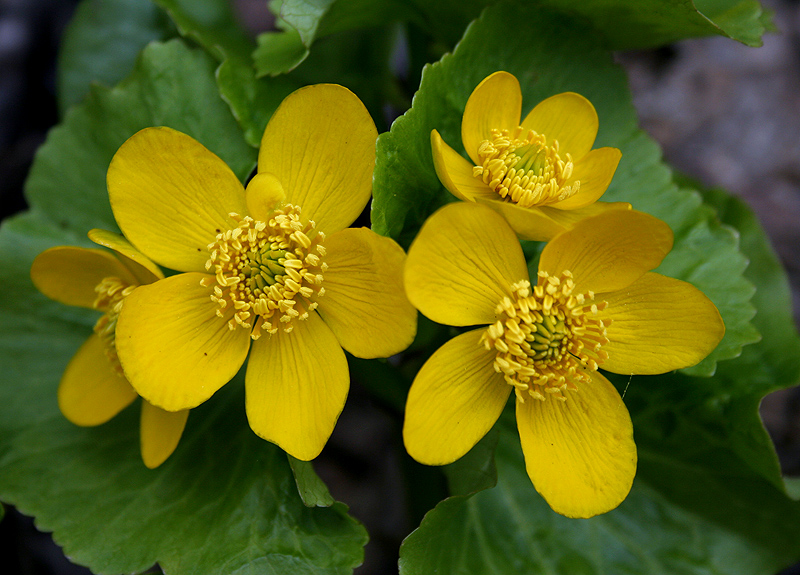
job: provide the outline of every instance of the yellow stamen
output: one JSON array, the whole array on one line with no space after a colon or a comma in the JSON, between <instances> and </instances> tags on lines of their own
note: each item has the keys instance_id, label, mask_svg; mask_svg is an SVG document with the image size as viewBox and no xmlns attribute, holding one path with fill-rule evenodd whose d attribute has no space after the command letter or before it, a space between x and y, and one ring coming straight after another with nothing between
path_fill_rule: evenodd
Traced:
<instances>
[{"instance_id":1,"label":"yellow stamen","mask_svg":"<svg viewBox=\"0 0 800 575\"><path fill-rule=\"evenodd\" d=\"M607 306L606 302L595 303L593 292L573 295L574 283L570 271L564 271L559 277L551 276L546 272L539 272L537 285L533 289L527 280L511 285L512 297L504 297L495 310L496 321L486 329L480 341L487 350L496 350L494 369L503 375L506 382L513 386L518 399L524 402L526 395L544 401L548 396L566 401L565 391L578 391L577 383L591 381L585 370L594 371L609 356L600 348L608 342L607 331L610 321L597 318L597 313Z\"/></svg>"},{"instance_id":2,"label":"yellow stamen","mask_svg":"<svg viewBox=\"0 0 800 575\"><path fill-rule=\"evenodd\" d=\"M106 354L114 370L120 375L124 375L118 357L115 344L115 333L117 321L125 298L132 293L137 286L128 284L115 277L105 277L95 288L97 295L92 307L106 313L98 319L93 329L103 342Z\"/></svg>"},{"instance_id":3,"label":"yellow stamen","mask_svg":"<svg viewBox=\"0 0 800 575\"><path fill-rule=\"evenodd\" d=\"M292 322L305 320L317 306L316 299L325 293L320 284L327 266L324 262L325 250L322 245L325 235L316 230L314 221L303 222L300 216L300 207L288 204L273 212L268 223L233 214L229 216L239 223L237 227L218 233L215 242L208 246L210 256L205 267L217 278L212 300L219 304L218 316L231 303L236 311L228 326L232 331L239 326L250 329L252 339L258 339L264 330L272 334L281 327L287 334L293 330Z\"/></svg>"},{"instance_id":4,"label":"yellow stamen","mask_svg":"<svg viewBox=\"0 0 800 575\"><path fill-rule=\"evenodd\" d=\"M548 145L545 136L531 130L525 131L521 126L511 131L491 129L491 139L482 141L477 151L481 164L473 168L473 175L479 178L497 193L505 200L526 207L549 204L564 200L576 194L581 186L578 180L565 184L573 174L574 164L571 156L568 152L562 157L559 153L559 143L555 139Z\"/></svg>"}]
</instances>

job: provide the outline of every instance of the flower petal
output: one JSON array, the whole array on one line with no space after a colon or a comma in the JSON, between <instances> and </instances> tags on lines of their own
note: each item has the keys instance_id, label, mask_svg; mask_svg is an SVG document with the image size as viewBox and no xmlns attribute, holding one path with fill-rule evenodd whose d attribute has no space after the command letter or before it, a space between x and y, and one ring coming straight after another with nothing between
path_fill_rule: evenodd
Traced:
<instances>
[{"instance_id":1,"label":"flower petal","mask_svg":"<svg viewBox=\"0 0 800 575\"><path fill-rule=\"evenodd\" d=\"M92 334L73 357L64 372L58 390L58 401L61 412L72 423L82 426L97 426L109 420L134 401L137 396L135 391L124 377L114 370L110 361L105 352L104 342L96 335Z\"/></svg>"},{"instance_id":2,"label":"flower petal","mask_svg":"<svg viewBox=\"0 0 800 575\"><path fill-rule=\"evenodd\" d=\"M528 475L536 488L554 511L568 517L588 518L614 509L624 500L630 490L636 472L637 457L632 425L628 411L615 388L606 378L593 371L591 384L581 384L577 393L568 393L566 401L529 399L523 403L517 401L517 422Z\"/></svg>"},{"instance_id":3,"label":"flower petal","mask_svg":"<svg viewBox=\"0 0 800 575\"><path fill-rule=\"evenodd\" d=\"M95 288L105 277L117 277L129 285L138 285L138 280L122 262L107 251L67 246L60 246L46 250L37 256L31 267L31 278L36 288L50 299L69 305L93 309L97 294Z\"/></svg>"},{"instance_id":4,"label":"flower petal","mask_svg":"<svg viewBox=\"0 0 800 575\"><path fill-rule=\"evenodd\" d=\"M236 226L227 214L234 212L242 215L247 213L243 186L228 166L218 157L190 136L166 127L141 129L123 144L112 159L107 176L108 191L112 209L122 232L138 250L160 264L179 271L202 271L208 258L207 246L214 241L217 231Z\"/></svg>"},{"instance_id":5,"label":"flower petal","mask_svg":"<svg viewBox=\"0 0 800 575\"><path fill-rule=\"evenodd\" d=\"M94 243L107 247L117 252L119 258L137 279L139 284L148 284L164 277L163 273L160 268L135 248L130 243L124 236L106 230L98 229L93 229L89 231L88 236Z\"/></svg>"},{"instance_id":6,"label":"flower petal","mask_svg":"<svg viewBox=\"0 0 800 575\"><path fill-rule=\"evenodd\" d=\"M512 388L493 367L495 352L484 348L480 341L484 329L478 329L460 335L447 342L432 355L419 371L410 389L406 405L403 435L407 451L415 460L428 465L441 465L450 463L466 454L492 427L502 412Z\"/></svg>"},{"instance_id":7,"label":"flower petal","mask_svg":"<svg viewBox=\"0 0 800 575\"><path fill-rule=\"evenodd\" d=\"M388 357L401 351L410 345L416 332L417 312L406 297L403 285L403 266L407 255L397 243L365 228L357 229L350 228L337 232L326 239L325 246L327 250L325 261L328 266L323 282L326 294L319 299L318 313L331 329L343 348L357 357L365 358Z\"/></svg>"},{"instance_id":8,"label":"flower petal","mask_svg":"<svg viewBox=\"0 0 800 575\"><path fill-rule=\"evenodd\" d=\"M246 188L246 201L250 215L255 219L267 222L276 208L285 203L286 195L280 182L274 175L266 172L258 173L251 179Z\"/></svg>"},{"instance_id":9,"label":"flower petal","mask_svg":"<svg viewBox=\"0 0 800 575\"><path fill-rule=\"evenodd\" d=\"M522 96L518 80L510 73L503 71L497 71L486 78L474 89L466 104L461 125L462 142L467 153L475 164L480 164L477 152L481 141L491 138L490 129L513 129L518 127L521 114Z\"/></svg>"},{"instance_id":10,"label":"flower petal","mask_svg":"<svg viewBox=\"0 0 800 575\"><path fill-rule=\"evenodd\" d=\"M659 219L642 212L613 209L593 217L587 218L575 224L573 228L561 234L548 243L540 257L539 269L555 276L566 270L573 272L576 294L590 290L597 292L614 291L628 286L647 272L658 266L672 247L673 235L668 225Z\"/></svg>"},{"instance_id":11,"label":"flower petal","mask_svg":"<svg viewBox=\"0 0 800 575\"><path fill-rule=\"evenodd\" d=\"M575 195L560 202L550 204L551 207L563 210L572 210L590 205L599 199L606 191L612 179L621 158L621 151L616 148L605 147L589 151L585 156L575 162L573 174L567 184L576 181L580 181L579 191Z\"/></svg>"},{"instance_id":12,"label":"flower petal","mask_svg":"<svg viewBox=\"0 0 800 575\"><path fill-rule=\"evenodd\" d=\"M165 411L143 400L140 421L140 447L143 461L148 468L153 469L161 465L174 451L178 444L183 432L189 414L189 410L174 412Z\"/></svg>"},{"instance_id":13,"label":"flower petal","mask_svg":"<svg viewBox=\"0 0 800 575\"><path fill-rule=\"evenodd\" d=\"M485 206L473 203L456 202L442 208L428 218L410 248L405 268L405 287L408 298L417 309L434 321L457 326L488 324L495 321L495 308L510 292L510 284L529 278L526 263L519 243L514 233L501 216Z\"/></svg>"},{"instance_id":14,"label":"flower petal","mask_svg":"<svg viewBox=\"0 0 800 575\"><path fill-rule=\"evenodd\" d=\"M432 153L436 172L440 180L447 190L463 201L473 201L478 197L496 199L500 196L490 188L479 178L474 177L472 173L473 165L445 143L437 131L433 129L431 136Z\"/></svg>"},{"instance_id":15,"label":"flower petal","mask_svg":"<svg viewBox=\"0 0 800 575\"><path fill-rule=\"evenodd\" d=\"M689 283L655 273L647 273L634 283L618 291L601 294L597 298L608 302L608 308L601 313L601 318L613 320L608 329L609 343L602 347L610 356L601 366L605 370L622 374L659 374L694 365L707 356L719 343L725 333L725 326L716 307L702 292Z\"/></svg>"},{"instance_id":16,"label":"flower petal","mask_svg":"<svg viewBox=\"0 0 800 575\"><path fill-rule=\"evenodd\" d=\"M345 403L349 388L349 371L344 353L333 333L316 313L311 313L306 321L295 321L293 331L287 334L281 330L272 336L265 335L254 342L246 374L246 409L250 426L257 435L276 444L297 459L308 461L319 455L331 434Z\"/></svg>"},{"instance_id":17,"label":"flower petal","mask_svg":"<svg viewBox=\"0 0 800 575\"><path fill-rule=\"evenodd\" d=\"M288 96L270 119L262 139L258 163L258 171L271 173L279 180L287 196L287 202L302 207L304 217L312 219L323 232L332 233L350 225L364 209L371 195L377 131L370 115L356 95L342 86L331 84L319 84L302 88Z\"/></svg>"},{"instance_id":18,"label":"flower petal","mask_svg":"<svg viewBox=\"0 0 800 575\"><path fill-rule=\"evenodd\" d=\"M139 394L155 405L169 411L178 411L194 407L204 402L235 375L245 360L250 344L249 330L243 328L229 329L227 323L233 315L233 306L228 306L222 319L215 314L220 307L210 299L214 289L200 285L201 279L212 277L198 272L172 276L149 285L139 287L125 299L116 330L116 344L120 361L129 380Z\"/></svg>"},{"instance_id":19,"label":"flower petal","mask_svg":"<svg viewBox=\"0 0 800 575\"><path fill-rule=\"evenodd\" d=\"M522 122L522 128L531 129L542 135L546 136L548 145L552 145L554 140L559 141L559 153L563 156L567 153L571 154L574 161L579 160L589 152L595 140L599 125L598 117L594 107L589 100L579 94L571 92L566 92L549 97L535 106Z\"/></svg>"}]
</instances>

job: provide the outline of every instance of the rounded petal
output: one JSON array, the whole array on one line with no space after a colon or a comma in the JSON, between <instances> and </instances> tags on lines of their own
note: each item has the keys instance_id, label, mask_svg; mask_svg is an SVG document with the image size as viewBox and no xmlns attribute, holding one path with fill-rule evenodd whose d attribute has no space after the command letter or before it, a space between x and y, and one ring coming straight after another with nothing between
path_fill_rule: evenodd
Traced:
<instances>
[{"instance_id":1,"label":"rounded petal","mask_svg":"<svg viewBox=\"0 0 800 575\"><path fill-rule=\"evenodd\" d=\"M109 197L114 215L123 233L137 249L159 264L180 271L202 271L208 258L207 246L214 241L218 231L234 227L236 223L228 217L229 213L247 214L243 186L228 166L217 156L188 135L166 127L140 130L123 144L112 159L107 176Z\"/></svg>"},{"instance_id":2,"label":"rounded petal","mask_svg":"<svg viewBox=\"0 0 800 575\"><path fill-rule=\"evenodd\" d=\"M89 231L88 236L94 243L107 247L117 252L119 258L137 279L139 284L148 284L164 277L163 273L160 268L135 248L130 243L124 236L106 230L98 229L93 229Z\"/></svg>"},{"instance_id":3,"label":"rounded petal","mask_svg":"<svg viewBox=\"0 0 800 575\"><path fill-rule=\"evenodd\" d=\"M512 129L518 127L521 115L522 96L518 80L512 74L502 71L498 71L485 78L474 90L467 101L463 116L461 129L463 145L469 156L475 164L480 164L477 152L481 141L491 138L490 129Z\"/></svg>"},{"instance_id":4,"label":"rounded petal","mask_svg":"<svg viewBox=\"0 0 800 575\"><path fill-rule=\"evenodd\" d=\"M611 383L597 372L593 372L591 384L580 384L578 392L568 393L566 402L550 399L539 401L531 398L523 403L517 401L517 422L527 472L534 486L555 512L574 518L588 518L614 509L624 500L631 488L637 466L637 455L629 413L618 393Z\"/></svg>"},{"instance_id":5,"label":"rounded petal","mask_svg":"<svg viewBox=\"0 0 800 575\"><path fill-rule=\"evenodd\" d=\"M607 336L610 342L602 347L610 356L601 366L605 370L621 374L659 374L694 365L706 357L720 343L725 331L725 326L716 307L702 292L689 283L654 273L647 273L634 283L619 291L601 294L596 298L608 301L608 307L602 313L602 318L611 320Z\"/></svg>"},{"instance_id":6,"label":"rounded petal","mask_svg":"<svg viewBox=\"0 0 800 575\"><path fill-rule=\"evenodd\" d=\"M142 459L147 468L153 469L161 465L174 451L178 444L183 432L189 414L189 410L174 412L165 411L143 400L140 421L140 444Z\"/></svg>"},{"instance_id":7,"label":"rounded petal","mask_svg":"<svg viewBox=\"0 0 800 575\"><path fill-rule=\"evenodd\" d=\"M259 153L258 171L272 173L280 182L287 195L287 202L301 207L306 218L313 220L323 232L332 233L350 225L364 209L371 195L377 131L370 115L356 95L342 86L331 84L319 84L301 88L288 96L273 115L266 128Z\"/></svg>"},{"instance_id":8,"label":"rounded petal","mask_svg":"<svg viewBox=\"0 0 800 575\"><path fill-rule=\"evenodd\" d=\"M539 269L555 276L566 270L573 272L576 294L590 290L596 292L614 291L628 286L647 272L658 266L672 247L673 235L668 225L659 219L642 212L613 209L599 215L581 220L571 229L559 235L547 244L540 257Z\"/></svg>"},{"instance_id":9,"label":"rounded petal","mask_svg":"<svg viewBox=\"0 0 800 575\"><path fill-rule=\"evenodd\" d=\"M563 201L550 204L551 207L563 210L572 210L590 205L599 199L606 191L612 179L621 158L621 151L616 148L606 147L590 151L575 163L572 176L567 184L570 184L575 181L580 181L579 193Z\"/></svg>"},{"instance_id":10,"label":"rounded petal","mask_svg":"<svg viewBox=\"0 0 800 575\"><path fill-rule=\"evenodd\" d=\"M501 216L485 206L473 203L456 202L442 208L428 218L409 250L405 268L405 282L406 294L413 305L429 318L436 322L457 326L488 324L495 321L495 308L510 292L510 284L528 279L526 263L518 239Z\"/></svg>"},{"instance_id":11,"label":"rounded petal","mask_svg":"<svg viewBox=\"0 0 800 575\"><path fill-rule=\"evenodd\" d=\"M137 396L135 391L124 377L114 370L110 361L105 352L104 342L94 333L86 341L71 360L64 372L58 390L58 401L61 412L72 423L82 426L95 426L107 422L135 400Z\"/></svg>"},{"instance_id":12,"label":"rounded petal","mask_svg":"<svg viewBox=\"0 0 800 575\"><path fill-rule=\"evenodd\" d=\"M124 264L111 253L101 250L67 246L59 246L44 251L36 257L31 267L31 278L36 288L50 299L69 305L92 309L97 296L95 288L106 277L116 277L129 285L138 285L138 280Z\"/></svg>"},{"instance_id":13,"label":"rounded petal","mask_svg":"<svg viewBox=\"0 0 800 575\"><path fill-rule=\"evenodd\" d=\"M440 180L447 190L463 201L473 201L480 196L491 199L499 199L499 195L480 179L473 176L473 165L445 143L437 131L433 130L431 134L431 140L433 159L436 172Z\"/></svg>"},{"instance_id":14,"label":"rounded petal","mask_svg":"<svg viewBox=\"0 0 800 575\"><path fill-rule=\"evenodd\" d=\"M250 344L249 330L238 327L230 331L227 322L232 318L233 306L228 306L222 319L215 314L220 307L210 299L213 288L201 286L201 279L212 277L198 272L172 276L149 285L139 287L125 299L116 330L116 344L119 357L126 375L137 392L154 405L169 411L178 411L195 407L208 399L235 375L245 360Z\"/></svg>"},{"instance_id":15,"label":"rounded petal","mask_svg":"<svg viewBox=\"0 0 800 575\"><path fill-rule=\"evenodd\" d=\"M400 352L410 345L416 332L417 312L406 297L403 285L403 267L406 257L405 253L397 243L366 228L357 229L349 228L329 236L325 241L327 270L324 274L325 295L318 300L318 312L344 349L358 357L365 358L388 357Z\"/></svg>"},{"instance_id":16,"label":"rounded petal","mask_svg":"<svg viewBox=\"0 0 800 575\"><path fill-rule=\"evenodd\" d=\"M589 152L595 140L599 125L598 117L594 107L589 100L579 94L571 92L565 92L550 97L537 104L525 118L521 124L523 128L533 130L547 137L547 143L551 145L554 140L559 141L559 152L562 156L567 153L572 155L573 160L577 161Z\"/></svg>"},{"instance_id":17,"label":"rounded petal","mask_svg":"<svg viewBox=\"0 0 800 575\"><path fill-rule=\"evenodd\" d=\"M406 405L403 436L407 451L415 460L428 465L441 465L451 463L466 454L492 427L502 412L512 389L494 369L495 350L486 350L479 340L485 330L478 329L460 335L447 342L432 355L419 371L410 389Z\"/></svg>"},{"instance_id":18,"label":"rounded petal","mask_svg":"<svg viewBox=\"0 0 800 575\"><path fill-rule=\"evenodd\" d=\"M254 342L246 373L246 410L250 426L257 435L276 444L297 459L308 461L319 455L330 436L344 406L349 389L349 371L344 353L333 333L316 313L311 313L306 321L294 321L294 329L288 334L280 330L274 335L265 335Z\"/></svg>"},{"instance_id":19,"label":"rounded petal","mask_svg":"<svg viewBox=\"0 0 800 575\"><path fill-rule=\"evenodd\" d=\"M270 219L272 212L279 206L285 203L286 195L280 182L274 175L266 172L262 172L255 175L248 184L246 190L246 200L249 212L254 219L266 222Z\"/></svg>"}]
</instances>

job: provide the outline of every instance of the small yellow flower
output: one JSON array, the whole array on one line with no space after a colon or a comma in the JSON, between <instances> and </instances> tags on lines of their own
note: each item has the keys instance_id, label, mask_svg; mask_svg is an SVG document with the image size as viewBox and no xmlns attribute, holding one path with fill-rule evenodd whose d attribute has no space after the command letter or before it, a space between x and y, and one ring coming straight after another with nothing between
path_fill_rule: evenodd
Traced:
<instances>
[{"instance_id":1,"label":"small yellow flower","mask_svg":"<svg viewBox=\"0 0 800 575\"><path fill-rule=\"evenodd\" d=\"M295 91L278 108L265 130L258 158L258 172L245 188L223 161L191 137L168 128L148 128L132 136L117 152L107 172L111 206L122 232L138 250L165 267L184 272L137 289L127 300L117 324L117 347L122 366L135 389L150 402L171 412L202 404L235 375L250 354L245 378L247 415L252 430L300 460L314 459L324 447L344 406L349 387L349 372L344 350L362 358L389 357L408 346L416 332L416 312L403 293L402 276L405 253L395 242L367 229L348 229L370 199L377 132L368 111L353 93L338 85L315 85Z\"/></svg>"},{"instance_id":2,"label":"small yellow flower","mask_svg":"<svg viewBox=\"0 0 800 575\"><path fill-rule=\"evenodd\" d=\"M611 209L630 209L627 203L594 203L603 195L611 181L621 157L619 149L608 147L591 150L598 130L598 117L592 104L581 95L570 92L555 95L539 103L520 123L522 99L519 83L513 75L500 70L485 78L474 90L467 102L462 119L462 142L471 162L467 161L444 141L435 129L430 133L435 170L443 185L454 195L462 200L485 203L503 215L521 239L547 240L583 218Z\"/></svg>"},{"instance_id":3,"label":"small yellow flower","mask_svg":"<svg viewBox=\"0 0 800 575\"><path fill-rule=\"evenodd\" d=\"M718 310L701 292L688 283L651 272L672 248L672 231L660 220L640 212L616 210L586 219L551 240L542 251L537 278L530 282L523 253L514 232L497 212L475 203L453 203L429 217L409 251L405 273L406 291L411 302L433 321L455 326L485 326L459 335L438 349L419 371L408 395L403 434L408 453L422 464L439 465L450 463L464 455L485 435L499 417L512 390L516 397L516 418L528 474L537 490L556 512L572 517L589 517L614 509L628 494L635 474L637 457L629 414L617 391L597 368L620 374L658 374L696 364L715 348L725 332Z\"/></svg>"},{"instance_id":4,"label":"small yellow flower","mask_svg":"<svg viewBox=\"0 0 800 575\"><path fill-rule=\"evenodd\" d=\"M141 285L152 283L163 277L161 270L118 235L100 230L91 230L90 239L114 250L115 255L103 250L64 246L49 249L37 256L32 265L31 278L38 290L53 300L70 305L99 310L104 313L94 325L94 333L81 347L65 369L58 389L58 401L61 412L71 422L80 426L94 426L105 423L134 401L138 395L125 377L119 362L115 343L117 320L127 297ZM145 465L151 469L159 466L173 453L183 432L189 411L166 412L144 400L142 404L140 427L141 454Z\"/></svg>"}]
</instances>

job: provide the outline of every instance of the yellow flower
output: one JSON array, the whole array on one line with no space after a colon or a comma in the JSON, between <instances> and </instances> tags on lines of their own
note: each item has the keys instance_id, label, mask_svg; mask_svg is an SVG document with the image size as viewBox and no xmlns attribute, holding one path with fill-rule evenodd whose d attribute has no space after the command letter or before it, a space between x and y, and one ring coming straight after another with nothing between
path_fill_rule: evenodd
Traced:
<instances>
[{"instance_id":1,"label":"yellow flower","mask_svg":"<svg viewBox=\"0 0 800 575\"><path fill-rule=\"evenodd\" d=\"M168 128L149 128L136 133L116 152L107 175L111 206L121 230L134 246L160 265L183 272L136 290L128 299L118 321L117 346L121 363L135 390L152 403L170 412L195 407L209 398L236 374L250 353L245 379L247 416L252 430L298 459L309 460L317 456L326 443L343 408L349 388L349 374L344 349L361 358L389 357L410 345L416 330L416 312L405 297L401 277L406 254L395 242L366 229L348 229L370 199L377 132L368 112L353 93L339 85L315 85L293 92L278 108L265 130L258 158L258 172L245 188L222 160L189 136Z\"/></svg>"},{"instance_id":2,"label":"yellow flower","mask_svg":"<svg viewBox=\"0 0 800 575\"><path fill-rule=\"evenodd\" d=\"M637 458L629 413L616 390L597 368L620 374L658 374L696 364L715 348L725 332L718 310L701 292L688 283L651 272L672 248L672 231L660 220L640 212L616 210L585 219L547 244L541 254L538 276L530 283L524 257L514 232L496 212L480 204L458 203L447 205L428 219L409 251L405 273L406 291L411 302L433 321L455 326L486 326L459 335L438 349L418 373L408 395L403 434L408 453L422 464L439 465L450 463L464 455L489 431L501 413L512 389L516 397L516 418L527 470L533 485L556 512L572 517L588 517L614 509L627 495L634 479Z\"/></svg>"},{"instance_id":3,"label":"yellow flower","mask_svg":"<svg viewBox=\"0 0 800 575\"><path fill-rule=\"evenodd\" d=\"M485 203L503 215L520 238L540 241L549 239L581 219L611 209L631 209L628 203L594 203L603 195L611 181L621 157L619 149L608 147L591 150L598 130L598 117L592 104L581 95L570 92L554 95L539 103L520 123L522 99L519 83L513 75L500 71L487 76L475 89L466 103L461 126L462 141L471 163L445 143L436 129L431 132L432 151L436 172L445 188L461 200Z\"/></svg>"},{"instance_id":4,"label":"yellow flower","mask_svg":"<svg viewBox=\"0 0 800 575\"><path fill-rule=\"evenodd\" d=\"M92 240L115 251L114 255L103 250L64 246L51 248L38 255L32 264L31 277L38 290L53 300L70 305L99 310L104 313L94 326L94 332L81 347L65 369L58 390L58 401L61 412L71 422L80 426L95 426L105 423L134 401L138 395L125 377L118 360L115 340L117 319L126 300L140 285L152 283L163 277L161 270L118 235L100 230L92 230L89 235ZM141 455L146 466L151 469L159 466L173 453L181 437L188 415L188 410L173 413L165 411L144 400L142 404L140 427Z\"/></svg>"}]
</instances>

